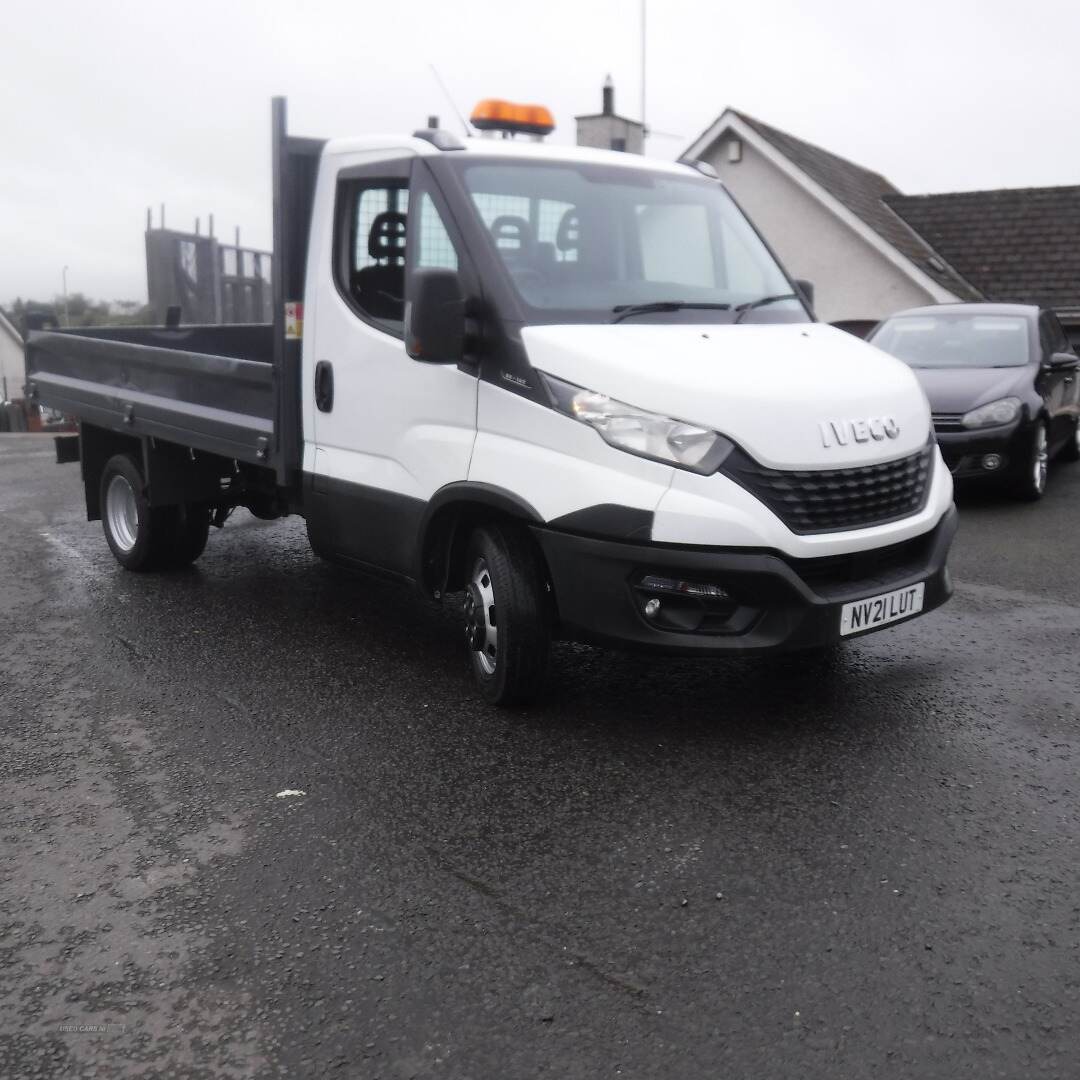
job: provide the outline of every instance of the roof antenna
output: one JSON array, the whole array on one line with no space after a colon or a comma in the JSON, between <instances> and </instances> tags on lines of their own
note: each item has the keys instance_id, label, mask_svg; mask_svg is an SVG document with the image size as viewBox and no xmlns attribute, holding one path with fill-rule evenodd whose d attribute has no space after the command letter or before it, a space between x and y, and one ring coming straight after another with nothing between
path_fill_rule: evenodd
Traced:
<instances>
[{"instance_id":1,"label":"roof antenna","mask_svg":"<svg viewBox=\"0 0 1080 1080\"><path fill-rule=\"evenodd\" d=\"M642 148L644 154L645 144L649 134L646 117L646 36L647 0L641 0L640 16L641 34L640 59L641 63L640 90L641 99L640 112L640 120L642 127Z\"/></svg>"},{"instance_id":2,"label":"roof antenna","mask_svg":"<svg viewBox=\"0 0 1080 1080\"><path fill-rule=\"evenodd\" d=\"M472 135L463 116L433 63L429 63L429 67L436 81L454 113L460 122L467 138Z\"/></svg>"}]
</instances>

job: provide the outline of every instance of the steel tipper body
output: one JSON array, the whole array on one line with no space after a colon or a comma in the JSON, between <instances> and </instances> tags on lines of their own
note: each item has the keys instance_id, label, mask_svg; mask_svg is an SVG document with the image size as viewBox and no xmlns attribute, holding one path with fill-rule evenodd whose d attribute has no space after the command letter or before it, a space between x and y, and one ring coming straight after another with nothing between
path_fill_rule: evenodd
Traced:
<instances>
[{"instance_id":1,"label":"steel tipper body","mask_svg":"<svg viewBox=\"0 0 1080 1080\"><path fill-rule=\"evenodd\" d=\"M955 527L951 481L934 442L927 402L907 366L812 319L808 285L792 281L719 183L686 165L508 140L458 140L440 131L324 142L288 139L279 105L275 132L275 327L187 328L33 337L28 350L28 381L37 398L79 416L89 516L101 517L116 558L134 570L191 561L206 543L206 525L242 504L263 515L302 513L315 551L329 559L408 578L432 598L460 603L471 663L483 696L496 702L526 701L541 686L549 642L559 637L663 651L704 654L820 646L930 611L950 594L945 560ZM502 124L535 134L547 123L542 112L494 109Z\"/></svg>"}]
</instances>

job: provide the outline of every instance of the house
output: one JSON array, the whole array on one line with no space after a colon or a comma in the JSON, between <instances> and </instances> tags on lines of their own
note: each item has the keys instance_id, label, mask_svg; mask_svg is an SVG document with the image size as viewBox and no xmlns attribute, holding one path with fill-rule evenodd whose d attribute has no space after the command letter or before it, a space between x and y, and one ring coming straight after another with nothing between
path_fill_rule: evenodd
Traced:
<instances>
[{"instance_id":1,"label":"house","mask_svg":"<svg viewBox=\"0 0 1080 1080\"><path fill-rule=\"evenodd\" d=\"M993 190L916 196L886 195L884 201L929 243L933 249L987 299L999 302L1035 303L1054 309L1075 344L1080 344L1080 186Z\"/></svg>"},{"instance_id":2,"label":"house","mask_svg":"<svg viewBox=\"0 0 1080 1080\"><path fill-rule=\"evenodd\" d=\"M25 378L23 347L23 338L11 323L0 310L0 403L22 397Z\"/></svg>"},{"instance_id":3,"label":"house","mask_svg":"<svg viewBox=\"0 0 1080 1080\"><path fill-rule=\"evenodd\" d=\"M892 312L929 303L980 300L1044 303L1054 307L1069 331L1080 338L1080 188L1056 188L907 196L879 174L735 110L727 109L682 155L710 163L794 276L814 282L818 317L861 333Z\"/></svg>"}]
</instances>

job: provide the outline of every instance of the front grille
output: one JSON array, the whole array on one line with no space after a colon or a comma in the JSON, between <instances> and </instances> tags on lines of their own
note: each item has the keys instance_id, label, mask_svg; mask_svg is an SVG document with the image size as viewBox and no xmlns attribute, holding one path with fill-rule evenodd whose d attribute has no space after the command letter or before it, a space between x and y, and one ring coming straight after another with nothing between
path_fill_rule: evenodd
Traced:
<instances>
[{"instance_id":1,"label":"front grille","mask_svg":"<svg viewBox=\"0 0 1080 1080\"><path fill-rule=\"evenodd\" d=\"M736 447L721 467L721 471L761 500L795 533L817 533L867 527L892 521L918 512L926 503L934 451L932 442L917 453L901 459L869 466L829 470L777 470L762 466Z\"/></svg>"},{"instance_id":2,"label":"front grille","mask_svg":"<svg viewBox=\"0 0 1080 1080\"><path fill-rule=\"evenodd\" d=\"M935 431L947 433L958 432L966 430L961 422L964 414L958 413L933 413L932 420Z\"/></svg>"},{"instance_id":3,"label":"front grille","mask_svg":"<svg viewBox=\"0 0 1080 1080\"><path fill-rule=\"evenodd\" d=\"M848 594L856 585L863 594L886 590L892 583L911 576L924 568L937 534L935 529L918 537L881 548L844 554L801 559L784 556L785 560L814 591L827 598L833 595Z\"/></svg>"}]
</instances>

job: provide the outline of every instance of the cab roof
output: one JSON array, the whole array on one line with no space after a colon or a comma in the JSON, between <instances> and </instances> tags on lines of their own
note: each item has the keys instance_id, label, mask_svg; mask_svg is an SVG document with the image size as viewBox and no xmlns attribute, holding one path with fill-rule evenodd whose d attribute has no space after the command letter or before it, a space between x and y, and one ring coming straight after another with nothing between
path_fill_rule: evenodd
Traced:
<instances>
[{"instance_id":1,"label":"cab roof","mask_svg":"<svg viewBox=\"0 0 1080 1080\"><path fill-rule=\"evenodd\" d=\"M441 150L426 139L400 135L365 135L330 139L322 150L325 157L376 150L390 150L422 156L469 154L542 162L588 163L641 169L679 176L701 176L699 172L691 166L678 162L660 160L623 152L524 140L473 136L461 139L462 149Z\"/></svg>"}]
</instances>

